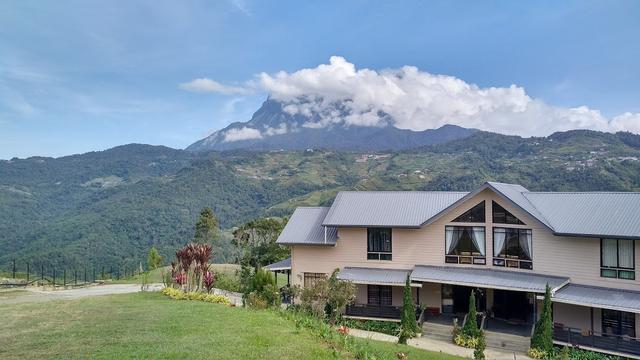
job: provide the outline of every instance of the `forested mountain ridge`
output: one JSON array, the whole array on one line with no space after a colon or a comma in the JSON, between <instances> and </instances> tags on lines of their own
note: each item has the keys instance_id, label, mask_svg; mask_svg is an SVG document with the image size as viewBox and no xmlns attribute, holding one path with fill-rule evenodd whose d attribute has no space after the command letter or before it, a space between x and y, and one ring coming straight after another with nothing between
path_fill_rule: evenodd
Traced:
<instances>
[{"instance_id":1,"label":"forested mountain ridge","mask_svg":"<svg viewBox=\"0 0 640 360\"><path fill-rule=\"evenodd\" d=\"M53 159L40 157L0 161L0 265L5 265L13 259L60 264L87 263L111 266L133 266L143 259L151 245L157 246L163 255L171 257L176 248L192 239L194 222L204 206L211 206L225 229L259 216L288 215L298 205L328 205L339 190L471 190L487 180L518 183L532 190L566 191L591 190L640 191L640 136L627 133L612 134L589 131L568 131L541 138L525 138L478 132L462 140L396 152L345 152L332 150L251 152L242 150L219 152L199 153L154 146L131 144L104 151ZM218 249L217 260L228 260L231 255L227 246Z\"/></svg>"}]
</instances>

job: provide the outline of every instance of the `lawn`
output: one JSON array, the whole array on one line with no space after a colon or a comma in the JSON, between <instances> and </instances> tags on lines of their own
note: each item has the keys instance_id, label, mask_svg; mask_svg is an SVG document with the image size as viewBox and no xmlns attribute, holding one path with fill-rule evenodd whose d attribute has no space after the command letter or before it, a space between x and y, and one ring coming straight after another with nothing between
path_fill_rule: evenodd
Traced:
<instances>
[{"instance_id":1,"label":"lawn","mask_svg":"<svg viewBox=\"0 0 640 360\"><path fill-rule=\"evenodd\" d=\"M104 296L55 302L3 305L1 311L3 320L0 324L0 359L121 359L125 358L202 359L332 359L339 358L330 345L315 337L306 330L296 328L295 324L272 311L235 308L222 305L199 302L171 300L158 293L140 293L134 294ZM377 349L387 352L392 359L397 351L409 352L409 359L430 359L459 360L460 358L420 350L398 345L368 341ZM343 358L352 358L347 353Z\"/></svg>"}]
</instances>

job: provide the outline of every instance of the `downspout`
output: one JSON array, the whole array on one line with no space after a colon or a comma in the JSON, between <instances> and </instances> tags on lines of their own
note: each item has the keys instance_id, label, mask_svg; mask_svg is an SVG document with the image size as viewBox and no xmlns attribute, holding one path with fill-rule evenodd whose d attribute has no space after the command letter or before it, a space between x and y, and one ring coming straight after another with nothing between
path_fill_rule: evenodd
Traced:
<instances>
[{"instance_id":1,"label":"downspout","mask_svg":"<svg viewBox=\"0 0 640 360\"><path fill-rule=\"evenodd\" d=\"M324 226L324 242L326 245L327 241L327 228L328 227Z\"/></svg>"}]
</instances>

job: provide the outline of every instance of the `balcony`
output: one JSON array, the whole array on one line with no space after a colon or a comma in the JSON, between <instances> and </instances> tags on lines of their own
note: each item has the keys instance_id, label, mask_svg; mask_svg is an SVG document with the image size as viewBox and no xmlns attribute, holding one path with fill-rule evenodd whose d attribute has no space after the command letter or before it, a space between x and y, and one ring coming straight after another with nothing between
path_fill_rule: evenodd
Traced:
<instances>
[{"instance_id":1,"label":"balcony","mask_svg":"<svg viewBox=\"0 0 640 360\"><path fill-rule=\"evenodd\" d=\"M582 331L579 329L565 327L556 325L553 332L554 341L569 344L575 347L592 348L595 350L601 350L605 352L609 352L627 354L635 356L640 356L640 339L631 337L606 334L590 331Z\"/></svg>"},{"instance_id":2,"label":"balcony","mask_svg":"<svg viewBox=\"0 0 640 360\"><path fill-rule=\"evenodd\" d=\"M379 318L384 319L391 319L396 320L400 319L401 315L401 308L393 306L383 306L360 304L353 304L346 307L345 315L355 317Z\"/></svg>"}]
</instances>

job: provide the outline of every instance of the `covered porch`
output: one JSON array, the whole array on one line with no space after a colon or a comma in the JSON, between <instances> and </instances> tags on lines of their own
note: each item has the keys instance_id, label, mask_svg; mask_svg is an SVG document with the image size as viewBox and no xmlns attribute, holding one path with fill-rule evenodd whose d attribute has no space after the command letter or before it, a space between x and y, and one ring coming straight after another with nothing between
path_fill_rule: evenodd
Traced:
<instances>
[{"instance_id":1,"label":"covered porch","mask_svg":"<svg viewBox=\"0 0 640 360\"><path fill-rule=\"evenodd\" d=\"M569 345L619 356L640 359L640 292L575 284L570 284L560 290L552 296L553 308L554 332L554 342L559 345Z\"/></svg>"},{"instance_id":2,"label":"covered porch","mask_svg":"<svg viewBox=\"0 0 640 360\"><path fill-rule=\"evenodd\" d=\"M353 304L348 305L345 312L345 318L370 319L392 321L399 321L400 319L403 300L403 289L410 270L396 269L382 269L351 267L346 267L337 275L339 279L353 283L356 287L356 298ZM414 303L419 304L419 289L421 284L412 284Z\"/></svg>"},{"instance_id":3,"label":"covered porch","mask_svg":"<svg viewBox=\"0 0 640 360\"><path fill-rule=\"evenodd\" d=\"M286 285L280 288L281 296L283 303L291 303L289 292L285 290L290 286L291 264L291 258L288 258L281 261L271 264L264 266L263 269L273 272L277 283L278 274L286 274Z\"/></svg>"},{"instance_id":4,"label":"covered porch","mask_svg":"<svg viewBox=\"0 0 640 360\"><path fill-rule=\"evenodd\" d=\"M569 282L567 278L548 276L523 272L463 267L435 266L416 266L411 276L412 280L423 283L423 288L433 289L424 299L428 305L423 319L428 327L428 323L452 325L455 320L461 327L467 319L469 304L469 296L473 290L476 299L477 321L479 327L489 332L501 333L529 337L537 316L536 295L544 292L547 283L554 289L560 287Z\"/></svg>"}]
</instances>

